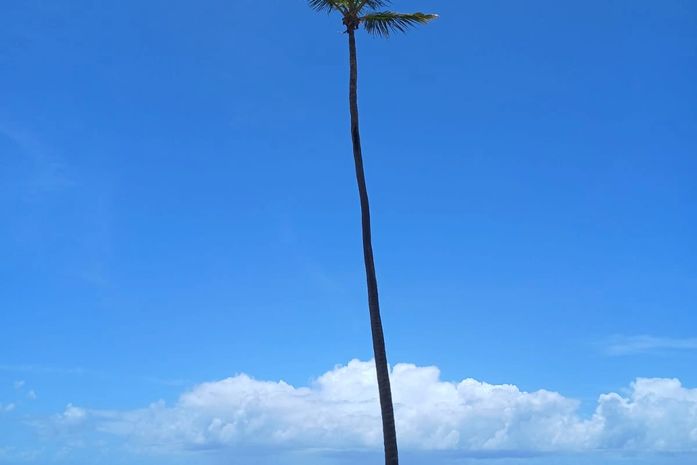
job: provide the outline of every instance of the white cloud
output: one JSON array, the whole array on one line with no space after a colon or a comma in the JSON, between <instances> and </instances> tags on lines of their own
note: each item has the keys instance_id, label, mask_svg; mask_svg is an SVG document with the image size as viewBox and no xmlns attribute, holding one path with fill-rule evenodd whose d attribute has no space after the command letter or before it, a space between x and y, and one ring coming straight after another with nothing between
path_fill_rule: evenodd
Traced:
<instances>
[{"instance_id":1,"label":"white cloud","mask_svg":"<svg viewBox=\"0 0 697 465\"><path fill-rule=\"evenodd\" d=\"M631 386L631 394L626 398L614 393L601 395L594 419L602 428L598 440L600 446L606 448L648 449L666 451L697 451L697 389L685 389L677 379L637 379Z\"/></svg>"},{"instance_id":2,"label":"white cloud","mask_svg":"<svg viewBox=\"0 0 697 465\"><path fill-rule=\"evenodd\" d=\"M20 390L24 387L25 383L25 381L23 380L18 380L13 383L15 390Z\"/></svg>"},{"instance_id":3,"label":"white cloud","mask_svg":"<svg viewBox=\"0 0 697 465\"><path fill-rule=\"evenodd\" d=\"M0 403L0 413L5 412L10 412L16 409L16 405L13 403L4 404Z\"/></svg>"},{"instance_id":4,"label":"white cloud","mask_svg":"<svg viewBox=\"0 0 697 465\"><path fill-rule=\"evenodd\" d=\"M6 447L0 446L0 463L7 464L13 464L25 462L31 462L37 459L39 455L38 451L32 450L21 450L14 447Z\"/></svg>"},{"instance_id":5,"label":"white cloud","mask_svg":"<svg viewBox=\"0 0 697 465\"><path fill-rule=\"evenodd\" d=\"M697 389L687 389L676 379L636 379L625 395L613 393L600 395L594 414L587 418L579 416L577 401L549 391L524 392L513 385L493 385L471 379L455 382L441 381L438 368L399 364L391 372L400 446L405 450L443 450L463 453L503 451L558 452L605 450L697 452ZM69 405L63 413L53 418L52 424L55 429L84 429L117 438L123 438L144 448L163 451L226 448L304 449L321 448L338 450L377 449L381 446L381 428L373 363L354 360L324 374L307 387L295 387L286 383L255 380L244 374L218 381L201 384L184 393L172 407L160 401L138 411L95 411Z\"/></svg>"},{"instance_id":6,"label":"white cloud","mask_svg":"<svg viewBox=\"0 0 697 465\"><path fill-rule=\"evenodd\" d=\"M43 374L75 375L81 375L89 373L82 368L78 367L73 368L38 365L25 365L0 364L0 372L15 372L20 373ZM24 386L24 381L18 381L20 388Z\"/></svg>"},{"instance_id":7,"label":"white cloud","mask_svg":"<svg viewBox=\"0 0 697 465\"><path fill-rule=\"evenodd\" d=\"M28 391L26 395L27 399L31 400L35 400L37 399L37 395L36 392L32 389Z\"/></svg>"},{"instance_id":8,"label":"white cloud","mask_svg":"<svg viewBox=\"0 0 697 465\"><path fill-rule=\"evenodd\" d=\"M615 356L627 355L660 351L693 350L697 350L697 338L666 338L644 335L638 336L614 336L604 344L606 353Z\"/></svg>"},{"instance_id":9,"label":"white cloud","mask_svg":"<svg viewBox=\"0 0 697 465\"><path fill-rule=\"evenodd\" d=\"M66 426L70 427L81 424L86 421L88 415L87 410L68 404L63 413L55 416L53 420L57 426Z\"/></svg>"}]
</instances>

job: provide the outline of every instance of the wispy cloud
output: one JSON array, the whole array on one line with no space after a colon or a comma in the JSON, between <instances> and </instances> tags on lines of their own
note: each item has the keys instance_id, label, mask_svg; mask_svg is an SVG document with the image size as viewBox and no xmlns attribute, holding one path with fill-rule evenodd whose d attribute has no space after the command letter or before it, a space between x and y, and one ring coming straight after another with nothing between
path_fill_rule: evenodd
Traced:
<instances>
[{"instance_id":1,"label":"wispy cloud","mask_svg":"<svg viewBox=\"0 0 697 465\"><path fill-rule=\"evenodd\" d=\"M0 446L0 463L5 464L27 463L34 462L40 455L40 450L22 450L15 447L8 447Z\"/></svg>"},{"instance_id":2,"label":"wispy cloud","mask_svg":"<svg viewBox=\"0 0 697 465\"><path fill-rule=\"evenodd\" d=\"M31 161L32 171L29 177L25 182L26 193L31 197L64 189L74 185L74 181L68 173L68 167L66 163L44 146L34 134L14 124L4 121L0 121L0 135L10 139L19 149L19 153Z\"/></svg>"},{"instance_id":3,"label":"wispy cloud","mask_svg":"<svg viewBox=\"0 0 697 465\"><path fill-rule=\"evenodd\" d=\"M668 338L645 335L631 336L623 336L617 335L609 339L602 344L605 353L612 356L617 356L657 352L668 351L676 351L697 350L697 338Z\"/></svg>"},{"instance_id":4,"label":"wispy cloud","mask_svg":"<svg viewBox=\"0 0 697 465\"><path fill-rule=\"evenodd\" d=\"M0 364L0 371L7 372L38 374L49 374L72 375L81 375L86 373L85 369L78 367L62 367L42 365L22 364ZM15 383L15 388L19 389L23 387L25 383L24 381L19 381Z\"/></svg>"},{"instance_id":5,"label":"wispy cloud","mask_svg":"<svg viewBox=\"0 0 697 465\"><path fill-rule=\"evenodd\" d=\"M175 387L181 387L193 384L189 381L184 379L177 379L163 378L151 376L146 376L139 378L144 382L166 386Z\"/></svg>"},{"instance_id":6,"label":"wispy cloud","mask_svg":"<svg viewBox=\"0 0 697 465\"><path fill-rule=\"evenodd\" d=\"M0 403L0 414L2 414L4 412L10 412L16 409L16 404L12 403L8 403L6 404Z\"/></svg>"}]
</instances>

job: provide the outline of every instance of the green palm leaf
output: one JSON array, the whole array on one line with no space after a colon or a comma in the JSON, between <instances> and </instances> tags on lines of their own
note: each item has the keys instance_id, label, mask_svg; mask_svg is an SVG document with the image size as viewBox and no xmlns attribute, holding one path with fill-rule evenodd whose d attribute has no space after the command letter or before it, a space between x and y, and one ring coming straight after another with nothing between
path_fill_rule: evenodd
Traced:
<instances>
[{"instance_id":1,"label":"green palm leaf","mask_svg":"<svg viewBox=\"0 0 697 465\"><path fill-rule=\"evenodd\" d=\"M439 15L420 13L405 14L386 11L367 14L359 18L367 32L378 36L387 37L393 32L405 32L409 28L420 24L424 24L437 18Z\"/></svg>"},{"instance_id":2,"label":"green palm leaf","mask_svg":"<svg viewBox=\"0 0 697 465\"><path fill-rule=\"evenodd\" d=\"M334 10L338 10L343 13L347 12L351 5L351 0L308 0L308 3L311 8L317 11L326 11L330 12Z\"/></svg>"},{"instance_id":3,"label":"green palm leaf","mask_svg":"<svg viewBox=\"0 0 697 465\"><path fill-rule=\"evenodd\" d=\"M311 8L317 11L326 11L330 12L337 9L343 13L352 13L357 15L366 7L373 10L380 8L385 7L391 3L391 0L308 0L308 3Z\"/></svg>"}]
</instances>

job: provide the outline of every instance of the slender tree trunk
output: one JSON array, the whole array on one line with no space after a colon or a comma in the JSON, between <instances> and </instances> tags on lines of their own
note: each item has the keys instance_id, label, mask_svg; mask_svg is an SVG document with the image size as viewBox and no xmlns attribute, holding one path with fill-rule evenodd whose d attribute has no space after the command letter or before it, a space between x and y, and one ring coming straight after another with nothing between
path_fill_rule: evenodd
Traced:
<instances>
[{"instance_id":1,"label":"slender tree trunk","mask_svg":"<svg viewBox=\"0 0 697 465\"><path fill-rule=\"evenodd\" d=\"M354 29L350 26L347 31L349 36L350 68L350 84L349 89L351 121L351 132L357 182L359 191L362 221L362 236L368 295L369 308L373 346L380 400L386 465L398 465L398 455L394 415L386 352L380 313L377 282L372 247L369 202L364 172L359 127L357 97L357 60L355 36Z\"/></svg>"}]
</instances>

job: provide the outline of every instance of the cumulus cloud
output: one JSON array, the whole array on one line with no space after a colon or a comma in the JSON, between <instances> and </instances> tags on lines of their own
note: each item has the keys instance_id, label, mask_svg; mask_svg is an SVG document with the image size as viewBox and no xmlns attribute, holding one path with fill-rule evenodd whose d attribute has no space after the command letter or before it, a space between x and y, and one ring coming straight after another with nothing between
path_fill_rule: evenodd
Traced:
<instances>
[{"instance_id":1,"label":"cumulus cloud","mask_svg":"<svg viewBox=\"0 0 697 465\"><path fill-rule=\"evenodd\" d=\"M609 393L600 396L593 414L585 418L578 413L579 403L558 393L542 390L527 393L512 385L494 385L470 379L455 382L443 381L437 368L398 363L391 371L398 433L402 449L417 451L441 450L467 454L492 451L567 452L603 450L697 452L697 389L688 389L675 379L636 379L625 394ZM185 450L230 448L368 450L381 448L381 428L373 363L354 360L322 375L307 387L296 387L287 383L257 380L243 374L217 381L200 384L185 393L171 406L158 402L140 410L122 411L89 410L71 405L50 421L55 430L88 430L114 438L127 438L129 442L151 450Z\"/></svg>"}]
</instances>

